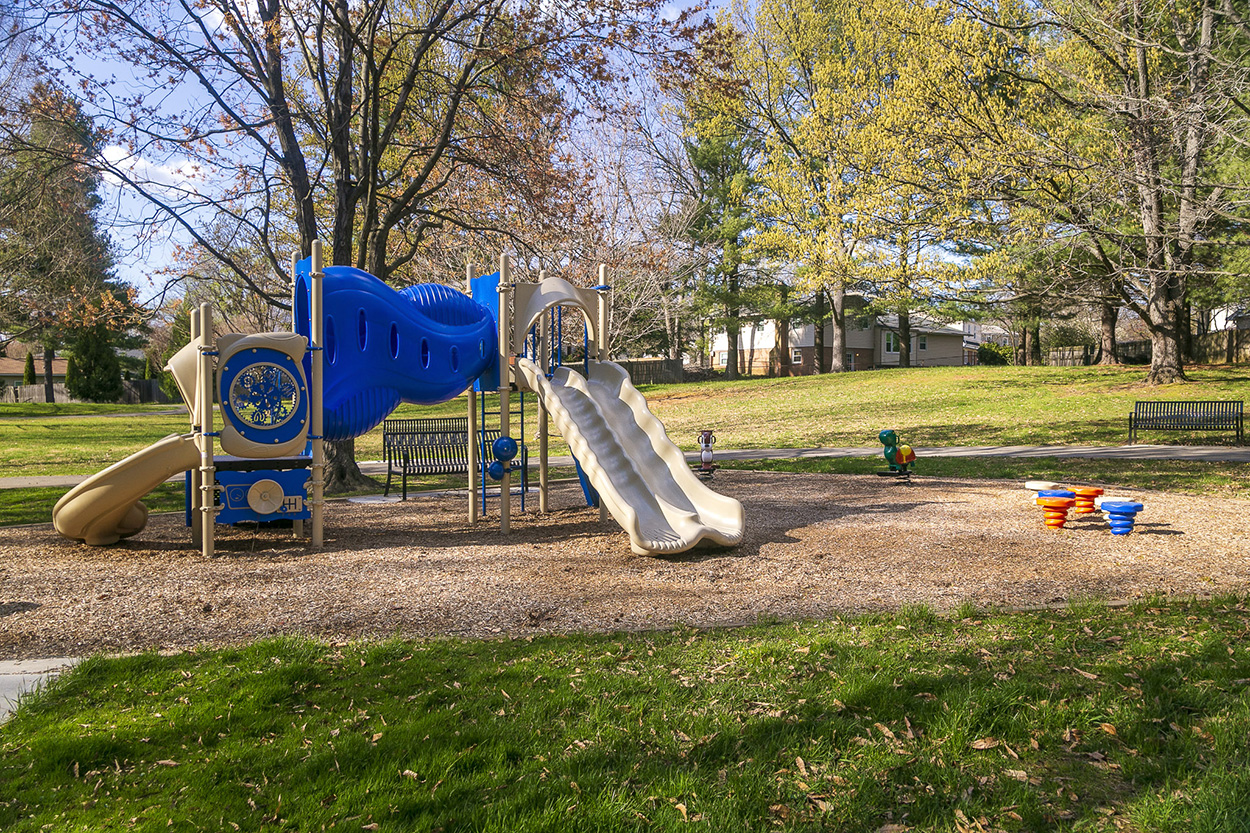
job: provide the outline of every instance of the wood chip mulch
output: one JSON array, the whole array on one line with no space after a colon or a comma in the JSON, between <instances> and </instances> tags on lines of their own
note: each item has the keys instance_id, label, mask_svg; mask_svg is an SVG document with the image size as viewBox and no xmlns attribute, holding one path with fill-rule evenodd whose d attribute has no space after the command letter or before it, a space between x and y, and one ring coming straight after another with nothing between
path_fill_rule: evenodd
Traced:
<instances>
[{"instance_id":1,"label":"wood chip mulch","mask_svg":"<svg viewBox=\"0 0 1250 833\"><path fill-rule=\"evenodd\" d=\"M219 527L216 557L205 560L192 545L181 515L157 515L139 535L114 547L94 548L60 538L49 525L0 529L0 660L238 644L270 635L301 634L333 641L401 635L514 636L548 632L637 630L685 625L707 627L886 610L920 602L945 611L968 601L980 607L1016 608L1090 598L1129 599L1155 594L1193 596L1250 591L1250 502L1120 489L1114 494L1146 504L1133 535L1113 537L1099 514L1076 518L1061 532L1046 530L1031 495L1017 482L916 478L910 487L877 477L720 471L713 487L744 502L747 521L746 541L736 549L702 550L665 558L635 556L616 522L599 523L597 510L586 508L575 482L553 486L551 513L538 516L536 494L527 498L527 514L514 509L509 536L501 535L496 514L470 527L465 496L434 496L387 504L328 503L325 548L314 553L284 530Z\"/></svg>"}]
</instances>

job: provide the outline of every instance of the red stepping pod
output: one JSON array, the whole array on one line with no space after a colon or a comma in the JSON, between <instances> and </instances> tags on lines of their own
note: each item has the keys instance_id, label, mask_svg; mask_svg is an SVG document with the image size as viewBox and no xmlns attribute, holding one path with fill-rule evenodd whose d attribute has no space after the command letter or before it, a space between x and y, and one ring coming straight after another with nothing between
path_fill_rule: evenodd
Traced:
<instances>
[{"instance_id":1,"label":"red stepping pod","mask_svg":"<svg viewBox=\"0 0 1250 833\"><path fill-rule=\"evenodd\" d=\"M1036 501L1039 506L1043 507L1046 527L1055 530L1062 529L1068 520L1068 512L1075 502L1075 498L1069 497L1039 497Z\"/></svg>"},{"instance_id":2,"label":"red stepping pod","mask_svg":"<svg viewBox=\"0 0 1250 833\"><path fill-rule=\"evenodd\" d=\"M1075 498L1074 512L1079 515L1088 514L1098 511L1095 505L1095 499L1103 494L1104 490L1096 487L1074 488Z\"/></svg>"}]
</instances>

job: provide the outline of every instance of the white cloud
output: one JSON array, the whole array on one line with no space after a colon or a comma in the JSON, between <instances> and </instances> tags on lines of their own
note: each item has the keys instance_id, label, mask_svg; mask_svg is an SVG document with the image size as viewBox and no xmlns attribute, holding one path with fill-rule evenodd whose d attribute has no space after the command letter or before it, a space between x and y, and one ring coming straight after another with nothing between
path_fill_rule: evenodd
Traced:
<instances>
[{"instance_id":1,"label":"white cloud","mask_svg":"<svg viewBox=\"0 0 1250 833\"><path fill-rule=\"evenodd\" d=\"M102 154L109 167L116 171L122 172L132 180L148 185L181 192L194 189L193 182L198 179L198 166L186 159L172 158L162 163L156 163L131 153L120 145L109 145L104 149ZM112 186L122 187L122 182L116 174L105 172L105 181Z\"/></svg>"}]
</instances>

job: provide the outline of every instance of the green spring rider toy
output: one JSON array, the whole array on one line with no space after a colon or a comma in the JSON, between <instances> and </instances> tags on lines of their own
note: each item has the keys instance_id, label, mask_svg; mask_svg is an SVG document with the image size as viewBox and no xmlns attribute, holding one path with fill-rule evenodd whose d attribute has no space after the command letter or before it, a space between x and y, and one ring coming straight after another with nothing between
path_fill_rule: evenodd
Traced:
<instances>
[{"instance_id":1,"label":"green spring rider toy","mask_svg":"<svg viewBox=\"0 0 1250 833\"><path fill-rule=\"evenodd\" d=\"M900 442L896 431L892 429L885 429L880 432L878 436L879 441L884 445L884 456L889 466L888 471L876 472L880 476L897 478L905 482L909 482L916 456L911 447Z\"/></svg>"}]
</instances>

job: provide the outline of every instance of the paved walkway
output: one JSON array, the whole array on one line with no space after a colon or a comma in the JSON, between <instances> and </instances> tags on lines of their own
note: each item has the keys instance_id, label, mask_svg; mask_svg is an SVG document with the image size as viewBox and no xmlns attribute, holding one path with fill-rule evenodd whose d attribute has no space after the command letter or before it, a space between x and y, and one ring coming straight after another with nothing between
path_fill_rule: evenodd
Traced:
<instances>
[{"instance_id":1,"label":"paved walkway","mask_svg":"<svg viewBox=\"0 0 1250 833\"><path fill-rule=\"evenodd\" d=\"M31 690L36 686L60 673L80 660L74 658L47 658L10 661L0 661L0 724L6 720L22 694Z\"/></svg>"},{"instance_id":2,"label":"paved walkway","mask_svg":"<svg viewBox=\"0 0 1250 833\"><path fill-rule=\"evenodd\" d=\"M1066 457L1101 459L1130 459L1185 460L1220 462L1250 462L1250 447L1211 446L1140 445L1120 446L970 446L925 448L913 447L918 457L1016 457L1021 458ZM823 447L776 449L715 450L717 460L785 459L823 457L870 457L882 455L882 447ZM0 489L47 487L69 488L85 480L87 475L72 476L33 476L0 478ZM387 475L384 461L362 461L358 464L363 474L375 477ZM549 459L552 466L572 466L572 458L567 455ZM699 452L686 452L687 461L699 461ZM182 482L183 476L171 477L169 482Z\"/></svg>"}]
</instances>

